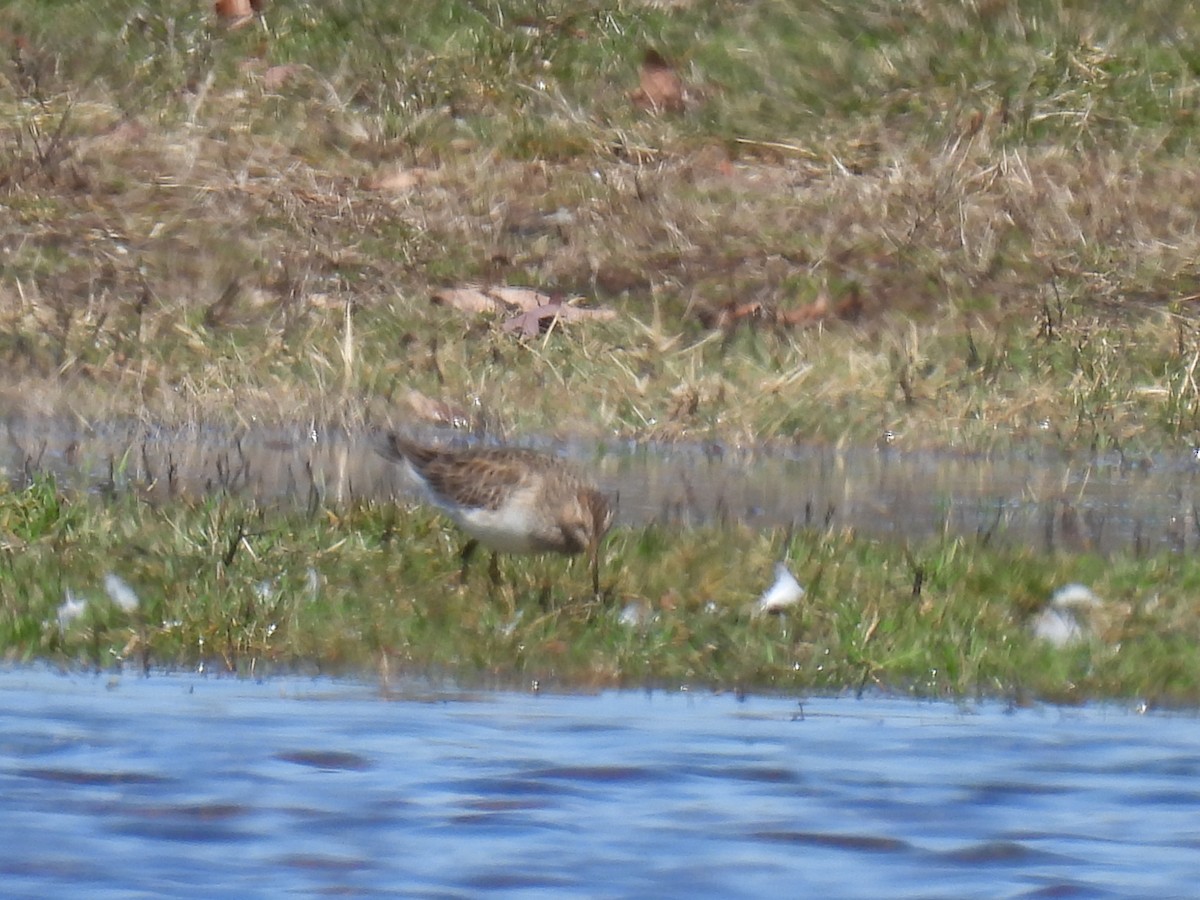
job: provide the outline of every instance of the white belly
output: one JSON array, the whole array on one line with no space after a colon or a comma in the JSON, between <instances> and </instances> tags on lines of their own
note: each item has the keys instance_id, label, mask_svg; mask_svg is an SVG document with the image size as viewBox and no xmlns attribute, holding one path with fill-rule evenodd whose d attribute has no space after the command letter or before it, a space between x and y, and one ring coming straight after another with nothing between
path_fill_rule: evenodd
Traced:
<instances>
[{"instance_id":1,"label":"white belly","mask_svg":"<svg viewBox=\"0 0 1200 900\"><path fill-rule=\"evenodd\" d=\"M509 553L524 553L541 552L548 549L544 538L539 539L534 519L526 509L507 504L498 510L477 509L457 510L452 515L462 530L489 549Z\"/></svg>"}]
</instances>

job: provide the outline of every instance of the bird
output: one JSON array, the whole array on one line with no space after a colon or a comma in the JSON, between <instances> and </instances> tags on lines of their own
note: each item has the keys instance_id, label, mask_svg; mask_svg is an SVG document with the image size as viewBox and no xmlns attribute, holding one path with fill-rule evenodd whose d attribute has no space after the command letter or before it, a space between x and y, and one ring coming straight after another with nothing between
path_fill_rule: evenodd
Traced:
<instances>
[{"instance_id":1,"label":"bird","mask_svg":"<svg viewBox=\"0 0 1200 900\"><path fill-rule=\"evenodd\" d=\"M461 579L465 584L469 560L480 544L492 551L490 573L494 584L499 580L497 553L535 553L588 554L594 594L599 595L599 546L614 522L617 498L610 498L576 470L558 458L527 449L504 447L447 448L428 446L394 432L386 432L374 449L387 460L403 465L431 499L469 537L461 552Z\"/></svg>"}]
</instances>

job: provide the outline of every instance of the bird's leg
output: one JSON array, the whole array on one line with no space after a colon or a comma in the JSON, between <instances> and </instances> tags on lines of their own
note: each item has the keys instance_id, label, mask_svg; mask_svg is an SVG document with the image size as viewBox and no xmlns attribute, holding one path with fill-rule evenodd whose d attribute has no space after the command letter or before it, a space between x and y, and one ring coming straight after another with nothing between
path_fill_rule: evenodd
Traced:
<instances>
[{"instance_id":1,"label":"bird's leg","mask_svg":"<svg viewBox=\"0 0 1200 900\"><path fill-rule=\"evenodd\" d=\"M460 556L461 561L460 582L465 585L467 581L467 572L470 559L478 546L478 541L472 537L463 547Z\"/></svg>"},{"instance_id":2,"label":"bird's leg","mask_svg":"<svg viewBox=\"0 0 1200 900\"><path fill-rule=\"evenodd\" d=\"M599 576L599 568L598 547L592 549L590 562L592 572L593 590L594 597L599 599L600 595Z\"/></svg>"},{"instance_id":3,"label":"bird's leg","mask_svg":"<svg viewBox=\"0 0 1200 900\"><path fill-rule=\"evenodd\" d=\"M500 573L497 553L493 551L491 558L489 569L489 574L493 585L498 585L500 582Z\"/></svg>"}]
</instances>

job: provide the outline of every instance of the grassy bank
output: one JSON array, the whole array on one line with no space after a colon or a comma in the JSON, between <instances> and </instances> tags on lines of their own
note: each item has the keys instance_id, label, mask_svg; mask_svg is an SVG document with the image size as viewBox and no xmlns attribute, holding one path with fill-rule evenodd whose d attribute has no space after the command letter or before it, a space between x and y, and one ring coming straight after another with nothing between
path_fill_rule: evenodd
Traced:
<instances>
[{"instance_id":1,"label":"grassy bank","mask_svg":"<svg viewBox=\"0 0 1200 900\"><path fill-rule=\"evenodd\" d=\"M358 429L430 421L499 434L595 435L755 444L819 441L987 451L1037 444L1074 452L1187 453L1200 443L1200 283L1197 6L1181 2L780 3L278 2L243 24L220 19L209 4L13 1L0 16L0 413L180 423L312 422ZM580 595L586 579L560 561L508 561L503 588L444 586L455 565L453 539L431 514L382 508L262 511L225 498L170 509L68 496L44 482L0 497L0 644L9 655L99 664L144 658L163 665L413 667L596 684L691 683L817 689L877 684L922 693L1197 698L1193 563L1177 557L1109 561L1012 554L971 540L887 545L846 534L625 530L612 535L608 596L600 604ZM1026 620L1058 585L1082 579L1114 606L1096 642L1057 652L1029 640ZM453 288L516 285L611 314L594 320L464 309ZM809 604L782 618L751 618L747 610L785 554L810 590ZM56 613L68 595L98 599L112 571L142 598L133 613L99 601L61 628ZM630 603L648 610L640 626L619 621Z\"/></svg>"},{"instance_id":2,"label":"grassy bank","mask_svg":"<svg viewBox=\"0 0 1200 900\"><path fill-rule=\"evenodd\" d=\"M16 2L0 14L0 218L3 391L8 406L166 421L311 419L354 426L453 410L488 430L626 434L663 439L878 441L984 449L1036 441L1074 448L1187 451L1198 439L1196 213L1197 62L1189 40L1200 20L1192 4L937 4L441 3L401 10L384 2L277 3L241 29L222 22L207 5ZM534 339L500 331L504 316L468 315L430 303L439 290L469 283L525 285L617 311L614 321L565 323ZM660 109L636 98L648 50L667 59L681 94Z\"/></svg>"},{"instance_id":3,"label":"grassy bank","mask_svg":"<svg viewBox=\"0 0 1200 900\"><path fill-rule=\"evenodd\" d=\"M925 696L986 696L1073 701L1106 696L1171 705L1200 701L1200 660L1194 596L1200 569L1193 560L1162 556L1136 560L1056 557L990 548L980 540L944 540L899 547L820 529L789 534L732 529L672 532L657 528L617 530L607 544L602 598L592 598L584 565L557 558L503 560L500 585L492 586L481 562L462 585L457 582L459 538L429 511L388 506L308 513L254 508L228 498L156 509L129 495L110 500L65 495L47 480L1 496L0 641L9 662L46 658L68 665L105 668L194 667L256 675L295 669L333 673L451 673L468 683L598 687L654 685L807 691L878 689ZM1030 620L1056 589L1071 581L1084 581L1108 602L1089 639L1057 649L1031 636ZM802 604L780 615L755 615L753 604L771 581L773 561L786 556L808 591Z\"/></svg>"}]
</instances>

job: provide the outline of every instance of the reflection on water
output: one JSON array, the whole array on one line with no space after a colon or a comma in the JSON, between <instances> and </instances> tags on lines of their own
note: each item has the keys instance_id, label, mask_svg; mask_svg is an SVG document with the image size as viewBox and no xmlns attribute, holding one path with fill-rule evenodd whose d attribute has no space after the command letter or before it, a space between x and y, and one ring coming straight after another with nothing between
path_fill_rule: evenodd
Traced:
<instances>
[{"instance_id":1,"label":"reflection on water","mask_svg":"<svg viewBox=\"0 0 1200 900\"><path fill-rule=\"evenodd\" d=\"M620 492L620 520L626 524L662 523L686 525L737 520L752 524L851 527L867 533L918 536L942 533L977 535L1052 550L1141 551L1164 548L1182 551L1200 546L1200 467L1193 458L1147 460L1131 466L1115 455L1081 462L1043 456L976 457L943 453L901 453L889 450L801 447L767 453L694 447L642 447L618 446L544 445L594 468L604 489ZM235 432L193 428L165 430L135 424L78 430L61 421L12 417L6 421L7 453L0 453L0 472L17 481L34 469L46 469L101 489L136 487L160 498L222 490L238 491L267 500L316 504L394 496L407 490L398 468L373 453L369 436L303 429L263 429Z\"/></svg>"},{"instance_id":2,"label":"reflection on water","mask_svg":"<svg viewBox=\"0 0 1200 900\"><path fill-rule=\"evenodd\" d=\"M664 693L573 696L439 691L422 684L384 695L370 685L289 678L257 683L184 675L112 678L20 669L0 673L0 794L0 874L6 896L196 897L336 894L406 896L768 897L1190 896L1200 877L1197 777L1200 773L1200 727L1194 717L1140 716L1109 708L1017 710L873 699L796 700Z\"/></svg>"}]
</instances>

